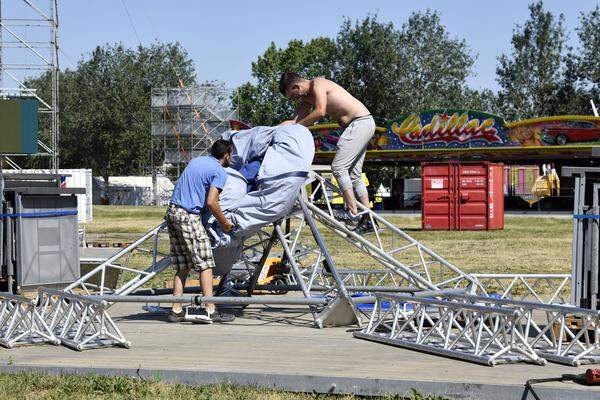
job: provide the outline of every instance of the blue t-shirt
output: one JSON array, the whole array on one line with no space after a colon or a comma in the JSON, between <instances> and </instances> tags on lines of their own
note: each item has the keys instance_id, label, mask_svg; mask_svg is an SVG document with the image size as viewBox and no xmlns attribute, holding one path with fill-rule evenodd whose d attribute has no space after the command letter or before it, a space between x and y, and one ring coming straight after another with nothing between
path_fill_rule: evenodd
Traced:
<instances>
[{"instance_id":1,"label":"blue t-shirt","mask_svg":"<svg viewBox=\"0 0 600 400\"><path fill-rule=\"evenodd\" d=\"M202 214L204 223L208 219L209 215L206 211L206 200L210 187L213 186L220 190L223 189L227 179L227 174L225 170L217 159L211 156L199 156L190 161L179 178L175 186L171 199L171 203L181 207L194 214Z\"/></svg>"}]
</instances>

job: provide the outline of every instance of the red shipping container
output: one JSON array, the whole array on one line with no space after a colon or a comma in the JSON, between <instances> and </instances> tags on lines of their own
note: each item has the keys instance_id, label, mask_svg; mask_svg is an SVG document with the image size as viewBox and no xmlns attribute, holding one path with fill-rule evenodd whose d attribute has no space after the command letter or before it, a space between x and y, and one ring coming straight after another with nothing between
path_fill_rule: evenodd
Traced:
<instances>
[{"instance_id":1,"label":"red shipping container","mask_svg":"<svg viewBox=\"0 0 600 400\"><path fill-rule=\"evenodd\" d=\"M448 162L450 163L422 163L422 230L491 230L504 228L504 194L503 185L504 165L486 162L472 163Z\"/></svg>"}]
</instances>

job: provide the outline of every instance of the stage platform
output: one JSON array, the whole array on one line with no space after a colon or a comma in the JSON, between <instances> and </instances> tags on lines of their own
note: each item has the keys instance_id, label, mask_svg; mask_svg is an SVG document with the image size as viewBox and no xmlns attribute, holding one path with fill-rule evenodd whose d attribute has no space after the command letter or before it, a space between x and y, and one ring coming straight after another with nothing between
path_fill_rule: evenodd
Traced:
<instances>
[{"instance_id":1,"label":"stage platform","mask_svg":"<svg viewBox=\"0 0 600 400\"><path fill-rule=\"evenodd\" d=\"M335 393L352 393L364 395L410 394L411 389L455 399L534 399L532 395L524 396L526 379L547 378L584 372L586 367L575 368L551 363L546 366L520 364L489 367L370 342L353 338L349 328L316 329L312 327L312 318L305 308L281 308L250 306L233 323L208 325L172 324L166 322L166 315L146 313L138 304L116 304L109 312L132 345L131 349L112 348L77 352L61 346L34 346L1 351L1 371L38 370L53 374L67 373L82 374L118 374L199 385L209 383L226 382L296 391ZM571 383L552 382L533 386L541 399L600 399L600 387L589 387Z\"/></svg>"}]
</instances>

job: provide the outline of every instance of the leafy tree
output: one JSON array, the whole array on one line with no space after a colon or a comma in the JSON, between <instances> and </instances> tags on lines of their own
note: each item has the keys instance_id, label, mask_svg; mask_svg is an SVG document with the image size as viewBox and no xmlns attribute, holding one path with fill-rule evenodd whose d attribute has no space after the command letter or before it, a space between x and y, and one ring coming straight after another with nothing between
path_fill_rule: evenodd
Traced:
<instances>
[{"instance_id":1,"label":"leafy tree","mask_svg":"<svg viewBox=\"0 0 600 400\"><path fill-rule=\"evenodd\" d=\"M596 6L594 10L588 14L580 13L580 25L576 30L581 44L580 55L578 59L580 77L585 88L589 90L589 94L597 100L600 95L600 6Z\"/></svg>"},{"instance_id":2,"label":"leafy tree","mask_svg":"<svg viewBox=\"0 0 600 400\"><path fill-rule=\"evenodd\" d=\"M334 79L353 95L362 101L372 114L380 123L393 116L394 110L398 108L398 95L395 90L397 80L400 74L401 62L398 51L399 33L394 27L392 23L382 23L378 21L376 16L369 16L361 21L352 22L347 18L341 25L336 41L339 48L339 71L334 75Z\"/></svg>"},{"instance_id":3,"label":"leafy tree","mask_svg":"<svg viewBox=\"0 0 600 400\"><path fill-rule=\"evenodd\" d=\"M423 13L413 13L401 29L395 28L393 24L380 22L375 14L354 22L348 19L343 22L335 39L317 38L307 43L297 40L291 40L285 48L279 49L273 44L252 65L252 75L257 83L246 83L240 87L237 96L241 117L254 124L273 124L289 117L295 107L278 93L278 79L282 71L298 71L308 78L323 76L339 83L366 105L379 123L407 112L434 107L463 107L467 105L486 106L494 101L490 91L480 92L469 89L466 84L466 79L472 72L474 58L464 40L450 38L437 12L427 11Z\"/></svg>"},{"instance_id":4,"label":"leafy tree","mask_svg":"<svg viewBox=\"0 0 600 400\"><path fill-rule=\"evenodd\" d=\"M396 116L407 112L431 108L464 108L466 101L476 92L467 88L466 79L472 73L472 69L475 59L465 41L451 38L446 29L441 23L439 13L430 11L413 13L403 25L398 38L399 68L394 89L398 97L398 108L392 111L392 116Z\"/></svg>"},{"instance_id":5,"label":"leafy tree","mask_svg":"<svg viewBox=\"0 0 600 400\"><path fill-rule=\"evenodd\" d=\"M157 149L153 149L150 134L150 90L155 87L177 87L181 83L195 84L195 72L193 63L179 43L162 44L157 42L147 47L141 46L131 50L120 44L98 46L88 58L80 61L75 70L67 70L61 73L60 120L61 139L60 144L61 168L91 168L107 182L110 175L126 175L143 173L145 166L149 165L150 152L155 151L158 158ZM29 83L42 92L49 90L49 75L45 74Z\"/></svg>"},{"instance_id":6,"label":"leafy tree","mask_svg":"<svg viewBox=\"0 0 600 400\"><path fill-rule=\"evenodd\" d=\"M563 52L565 48L566 33L563 26L564 16L561 14L557 17L544 9L542 0L529 5L530 14L528 19L523 26L517 25L513 33L512 42L513 49L510 55L504 54L498 58L499 64L497 68L497 80L501 88L499 92L499 100L503 110L504 117L510 119L517 119L549 115L556 100L559 87L558 83L563 69Z\"/></svg>"},{"instance_id":7,"label":"leafy tree","mask_svg":"<svg viewBox=\"0 0 600 400\"><path fill-rule=\"evenodd\" d=\"M296 71L308 78L323 76L330 79L335 75L337 54L338 50L336 44L329 38L316 38L307 43L300 40L291 40L285 49L277 48L273 42L261 57L252 64L252 75L256 80L256 84L248 82L240 87L234 100L238 105L241 118L255 125L274 125L290 117L295 108L292 102L283 97L279 92L278 84L281 73L285 71Z\"/></svg>"}]
</instances>

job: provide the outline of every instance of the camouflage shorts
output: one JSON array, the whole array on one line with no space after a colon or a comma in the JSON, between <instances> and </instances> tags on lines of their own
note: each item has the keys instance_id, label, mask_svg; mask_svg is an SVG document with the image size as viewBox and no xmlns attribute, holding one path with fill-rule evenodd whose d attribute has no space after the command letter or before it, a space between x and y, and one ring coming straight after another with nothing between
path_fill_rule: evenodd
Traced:
<instances>
[{"instance_id":1,"label":"camouflage shorts","mask_svg":"<svg viewBox=\"0 0 600 400\"><path fill-rule=\"evenodd\" d=\"M202 224L200 215L193 214L182 208L174 205L169 205L165 219L167 222L170 241L170 249L171 263L177 271L188 270L193 269L199 272L215 266L210 240Z\"/></svg>"}]
</instances>

